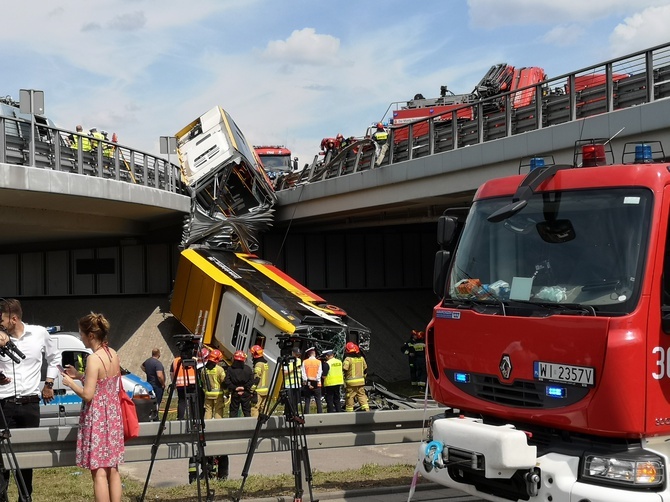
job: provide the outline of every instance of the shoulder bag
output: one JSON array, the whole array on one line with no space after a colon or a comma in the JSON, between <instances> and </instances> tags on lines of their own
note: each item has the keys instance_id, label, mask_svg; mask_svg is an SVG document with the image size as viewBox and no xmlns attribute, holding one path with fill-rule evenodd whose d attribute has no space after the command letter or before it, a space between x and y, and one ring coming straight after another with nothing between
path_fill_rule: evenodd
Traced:
<instances>
[{"instance_id":1,"label":"shoulder bag","mask_svg":"<svg viewBox=\"0 0 670 502\"><path fill-rule=\"evenodd\" d=\"M127 440L138 437L140 428L135 404L121 385L120 387L119 394L120 404L124 434L124 440Z\"/></svg>"}]
</instances>

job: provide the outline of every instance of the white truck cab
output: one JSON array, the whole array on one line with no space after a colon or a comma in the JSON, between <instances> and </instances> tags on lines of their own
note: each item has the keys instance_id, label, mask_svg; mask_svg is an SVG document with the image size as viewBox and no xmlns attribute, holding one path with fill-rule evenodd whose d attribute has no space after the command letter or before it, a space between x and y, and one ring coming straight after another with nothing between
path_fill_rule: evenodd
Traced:
<instances>
[{"instance_id":1,"label":"white truck cab","mask_svg":"<svg viewBox=\"0 0 670 502\"><path fill-rule=\"evenodd\" d=\"M41 402L41 425L73 425L77 423L82 401L72 390L64 385L60 373L54 380L54 399L49 403ZM123 387L136 404L139 421L151 421L157 419L157 407L155 394L151 385L136 375L126 371L122 367L122 379ZM85 360L92 351L86 348L77 332L61 332L57 326L47 328L51 336L56 342L62 357L62 366L71 365L82 372L85 365ZM47 363L43 361L41 377L42 386L46 377Z\"/></svg>"}]
</instances>

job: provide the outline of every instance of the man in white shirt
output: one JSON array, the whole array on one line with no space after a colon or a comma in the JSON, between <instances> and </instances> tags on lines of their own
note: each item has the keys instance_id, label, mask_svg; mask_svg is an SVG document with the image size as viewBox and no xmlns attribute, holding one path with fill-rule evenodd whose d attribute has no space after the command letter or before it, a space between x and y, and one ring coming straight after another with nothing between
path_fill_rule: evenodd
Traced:
<instances>
[{"instance_id":1,"label":"man in white shirt","mask_svg":"<svg viewBox=\"0 0 670 502\"><path fill-rule=\"evenodd\" d=\"M0 336L0 407L6 423L0 422L0 428L30 428L39 426L40 418L40 387L42 360L46 356L47 368L45 384L41 392L42 399L49 403L54 397L53 382L59 372L58 367L61 363L61 356L56 343L43 326L25 324L22 320L22 310L20 302L14 298L0 301L1 327ZM32 493L32 469L20 469L29 496ZM4 476L8 481L10 472L6 471Z\"/></svg>"}]
</instances>

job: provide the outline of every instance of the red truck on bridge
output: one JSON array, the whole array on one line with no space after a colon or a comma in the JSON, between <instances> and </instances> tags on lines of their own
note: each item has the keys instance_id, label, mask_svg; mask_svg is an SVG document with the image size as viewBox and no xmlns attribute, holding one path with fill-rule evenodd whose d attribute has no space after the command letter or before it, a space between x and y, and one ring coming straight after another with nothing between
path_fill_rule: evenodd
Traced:
<instances>
[{"instance_id":1,"label":"red truck on bridge","mask_svg":"<svg viewBox=\"0 0 670 502\"><path fill-rule=\"evenodd\" d=\"M468 107L464 105L473 104L480 100L540 83L547 79L543 69L539 67L527 67L517 68L503 63L492 66L476 86L471 93L463 94L452 94L446 86L441 86L440 97L427 99L420 94L415 95L414 99L406 102L398 109L392 111L391 126L395 128L419 120L434 117L436 122L453 121L453 110L458 120L471 120L475 118L474 107ZM512 95L511 104L514 109L529 105L535 100L536 94L535 86ZM421 122L414 127L413 136L418 137L428 133L428 122ZM504 107L503 100L488 102L486 112L498 111ZM409 133L407 128L401 128L394 134L394 141L399 142L407 139Z\"/></svg>"}]
</instances>

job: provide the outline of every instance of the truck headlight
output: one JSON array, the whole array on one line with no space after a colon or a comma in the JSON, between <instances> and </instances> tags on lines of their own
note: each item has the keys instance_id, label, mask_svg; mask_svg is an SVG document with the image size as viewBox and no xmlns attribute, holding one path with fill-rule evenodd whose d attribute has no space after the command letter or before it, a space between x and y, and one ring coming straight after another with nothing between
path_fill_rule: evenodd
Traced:
<instances>
[{"instance_id":1,"label":"truck headlight","mask_svg":"<svg viewBox=\"0 0 670 502\"><path fill-rule=\"evenodd\" d=\"M628 452L619 454L603 455L587 454L584 459L582 473L582 477L586 480L603 484L613 484L635 488L646 488L659 487L663 484L665 475L664 462L659 456L639 449L640 453Z\"/></svg>"}]
</instances>

